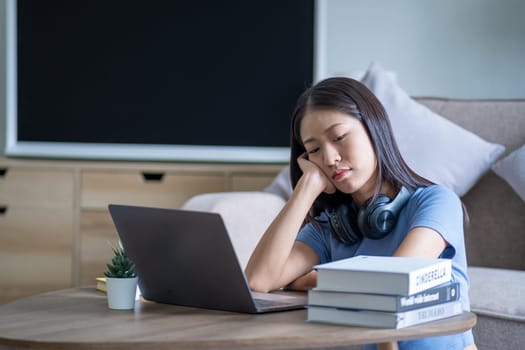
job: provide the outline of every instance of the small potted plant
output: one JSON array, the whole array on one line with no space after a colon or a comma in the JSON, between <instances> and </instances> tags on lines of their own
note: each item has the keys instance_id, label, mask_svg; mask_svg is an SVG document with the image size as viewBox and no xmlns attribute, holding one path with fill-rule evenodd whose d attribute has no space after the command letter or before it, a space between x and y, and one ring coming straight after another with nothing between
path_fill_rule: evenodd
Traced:
<instances>
[{"instance_id":1,"label":"small potted plant","mask_svg":"<svg viewBox=\"0 0 525 350\"><path fill-rule=\"evenodd\" d=\"M122 247L120 246L116 248L112 247L114 255L110 264L107 264L107 271L105 271L108 303L110 309L126 310L133 309L135 304L135 300L138 278L135 271L135 265L126 255Z\"/></svg>"}]
</instances>

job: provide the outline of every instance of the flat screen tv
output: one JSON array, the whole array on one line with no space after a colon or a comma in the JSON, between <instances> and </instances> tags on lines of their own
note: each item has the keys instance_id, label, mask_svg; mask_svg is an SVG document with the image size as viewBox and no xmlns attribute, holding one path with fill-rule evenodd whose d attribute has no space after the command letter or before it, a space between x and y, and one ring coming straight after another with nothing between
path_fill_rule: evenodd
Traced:
<instances>
[{"instance_id":1,"label":"flat screen tv","mask_svg":"<svg viewBox=\"0 0 525 350\"><path fill-rule=\"evenodd\" d=\"M269 0L259 1L225 0L178 1L174 0L7 0L7 93L6 156L86 159L151 160L284 163L289 160L289 121L298 96L314 79L314 0Z\"/></svg>"}]
</instances>

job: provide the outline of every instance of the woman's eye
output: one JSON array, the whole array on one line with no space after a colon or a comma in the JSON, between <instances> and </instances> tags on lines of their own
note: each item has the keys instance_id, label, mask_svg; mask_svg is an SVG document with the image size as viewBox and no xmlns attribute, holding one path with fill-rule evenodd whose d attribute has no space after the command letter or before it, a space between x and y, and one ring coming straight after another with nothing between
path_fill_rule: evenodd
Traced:
<instances>
[{"instance_id":1,"label":"woman's eye","mask_svg":"<svg viewBox=\"0 0 525 350\"><path fill-rule=\"evenodd\" d=\"M318 148L314 148L312 149L307 151L308 154L313 154L318 152L319 148L317 147Z\"/></svg>"},{"instance_id":2,"label":"woman's eye","mask_svg":"<svg viewBox=\"0 0 525 350\"><path fill-rule=\"evenodd\" d=\"M341 141L347 136L346 132L345 134L338 136L334 139L337 143L337 141Z\"/></svg>"}]
</instances>

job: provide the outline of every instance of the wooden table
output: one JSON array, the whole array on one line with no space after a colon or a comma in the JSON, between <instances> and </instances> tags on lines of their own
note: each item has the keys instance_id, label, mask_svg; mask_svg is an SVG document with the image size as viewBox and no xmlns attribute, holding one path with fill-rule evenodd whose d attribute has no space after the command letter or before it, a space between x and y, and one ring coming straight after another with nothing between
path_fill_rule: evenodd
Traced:
<instances>
[{"instance_id":1,"label":"wooden table","mask_svg":"<svg viewBox=\"0 0 525 350\"><path fill-rule=\"evenodd\" d=\"M259 349L337 348L357 344L385 342L455 333L470 329L476 324L476 316L472 313L464 313L458 316L413 327L397 330L340 326L306 322L306 310L289 311L259 315L241 314L137 301L135 311L118 311L108 309L105 295L90 287L64 290L37 295L0 306L0 349L20 348L29 349L191 349L238 349L242 348Z\"/></svg>"}]
</instances>

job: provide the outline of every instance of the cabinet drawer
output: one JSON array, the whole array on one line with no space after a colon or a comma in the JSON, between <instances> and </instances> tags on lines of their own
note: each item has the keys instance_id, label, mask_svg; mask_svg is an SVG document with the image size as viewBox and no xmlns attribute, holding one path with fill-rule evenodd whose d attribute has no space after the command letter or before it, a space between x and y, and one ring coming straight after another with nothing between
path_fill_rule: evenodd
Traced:
<instances>
[{"instance_id":1,"label":"cabinet drawer","mask_svg":"<svg viewBox=\"0 0 525 350\"><path fill-rule=\"evenodd\" d=\"M31 206L56 207L60 208L73 206L73 192L74 186L73 171L67 170L38 170L26 168L16 168L2 168L3 175L0 178L0 205Z\"/></svg>"},{"instance_id":2,"label":"cabinet drawer","mask_svg":"<svg viewBox=\"0 0 525 350\"><path fill-rule=\"evenodd\" d=\"M105 209L109 203L167 207L179 207L190 197L197 194L209 192L218 192L226 190L226 181L224 175L181 174L137 172L84 172L81 177L81 209Z\"/></svg>"},{"instance_id":3,"label":"cabinet drawer","mask_svg":"<svg viewBox=\"0 0 525 350\"><path fill-rule=\"evenodd\" d=\"M71 251L66 252L58 252L42 251L32 252L31 255L2 251L0 258L0 274L2 281L0 291L0 299L4 299L10 295L15 295L14 291L25 295L54 290L68 288L72 286L71 277L72 270Z\"/></svg>"},{"instance_id":4,"label":"cabinet drawer","mask_svg":"<svg viewBox=\"0 0 525 350\"><path fill-rule=\"evenodd\" d=\"M68 287L72 286L73 217L73 210L51 208L10 206L7 211L0 215L0 302L36 293Z\"/></svg>"},{"instance_id":5,"label":"cabinet drawer","mask_svg":"<svg viewBox=\"0 0 525 350\"><path fill-rule=\"evenodd\" d=\"M42 251L61 252L66 252L71 255L73 231L73 218L74 220L73 208L68 209L18 206L9 206L7 210L0 215L0 252L27 253Z\"/></svg>"},{"instance_id":6,"label":"cabinet drawer","mask_svg":"<svg viewBox=\"0 0 525 350\"><path fill-rule=\"evenodd\" d=\"M262 191L266 187L272 182L276 175L277 174L263 174L265 175L257 174L236 174L231 176L230 183L230 191Z\"/></svg>"},{"instance_id":7,"label":"cabinet drawer","mask_svg":"<svg viewBox=\"0 0 525 350\"><path fill-rule=\"evenodd\" d=\"M95 284L95 277L102 277L107 265L113 256L110 245L117 245L119 238L112 220L107 210L83 210L80 216L80 235L81 247L79 259L79 274L80 285L90 285Z\"/></svg>"}]
</instances>

